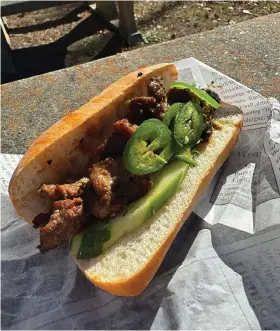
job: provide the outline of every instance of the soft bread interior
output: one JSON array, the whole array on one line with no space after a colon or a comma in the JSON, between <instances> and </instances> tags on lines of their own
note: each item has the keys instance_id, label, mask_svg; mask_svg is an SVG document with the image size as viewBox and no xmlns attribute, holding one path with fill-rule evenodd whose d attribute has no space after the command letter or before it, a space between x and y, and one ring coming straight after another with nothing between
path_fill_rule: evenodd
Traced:
<instances>
[{"instance_id":1,"label":"soft bread interior","mask_svg":"<svg viewBox=\"0 0 280 331\"><path fill-rule=\"evenodd\" d=\"M222 124L222 129L218 130L214 130L209 142L200 145L199 149L200 153L197 160L199 165L189 169L178 193L151 219L144 225L133 233L122 238L113 246L97 258L88 260L75 260L88 279L100 287L113 294L127 296L136 295L143 291L150 281L158 268L174 238L181 227L191 212L195 204L211 180L218 169L226 159L235 143L242 125L242 113L238 108L224 104L223 107L216 112L216 116Z\"/></svg>"},{"instance_id":2,"label":"soft bread interior","mask_svg":"<svg viewBox=\"0 0 280 331\"><path fill-rule=\"evenodd\" d=\"M34 217L40 213L45 213L49 212L51 207L50 202L40 197L37 191L42 183L62 183L65 177L74 175L79 176L83 176L87 174L87 170L94 161L94 151L105 139L111 135L112 129L112 124L118 119L125 117L123 103L128 99L134 96L140 96L147 95L147 82L151 77L160 75L163 77L165 86L168 87L171 83L177 79L177 70L175 64L160 64L139 70L124 77L111 85L99 95L91 100L79 109L66 116L41 135L32 145L21 160L14 173L10 182L9 189L9 193L13 204L19 215L26 221L31 223Z\"/></svg>"}]
</instances>

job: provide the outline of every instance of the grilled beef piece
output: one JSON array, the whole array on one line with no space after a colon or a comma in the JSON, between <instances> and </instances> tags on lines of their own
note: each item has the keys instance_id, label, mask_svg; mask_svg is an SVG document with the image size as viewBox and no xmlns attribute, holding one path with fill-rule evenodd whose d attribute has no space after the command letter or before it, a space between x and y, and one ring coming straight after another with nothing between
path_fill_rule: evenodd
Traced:
<instances>
[{"instance_id":1,"label":"grilled beef piece","mask_svg":"<svg viewBox=\"0 0 280 331\"><path fill-rule=\"evenodd\" d=\"M129 106L129 111L128 120L132 123L139 125L145 120L152 118L157 118L161 120L166 109L166 105L167 97L166 91L163 85L163 77L153 77L148 81L147 88L148 92L148 96L135 97L130 101Z\"/></svg>"},{"instance_id":2,"label":"grilled beef piece","mask_svg":"<svg viewBox=\"0 0 280 331\"><path fill-rule=\"evenodd\" d=\"M148 95L155 98L158 103L162 102L163 101L165 102L167 97L165 87L164 89L163 81L163 77L159 76L157 77L152 77L148 82L147 88L148 90Z\"/></svg>"},{"instance_id":3,"label":"grilled beef piece","mask_svg":"<svg viewBox=\"0 0 280 331\"><path fill-rule=\"evenodd\" d=\"M221 102L221 100L217 93L210 89L204 89L205 93L206 91L207 93L208 94L219 103Z\"/></svg>"},{"instance_id":4,"label":"grilled beef piece","mask_svg":"<svg viewBox=\"0 0 280 331\"><path fill-rule=\"evenodd\" d=\"M158 119L161 120L163 119L163 114L165 113L167 106L166 102L162 101L163 102L157 103L157 104L153 111L153 115L155 116L152 116Z\"/></svg>"},{"instance_id":5,"label":"grilled beef piece","mask_svg":"<svg viewBox=\"0 0 280 331\"><path fill-rule=\"evenodd\" d=\"M130 203L135 201L146 195L150 190L152 187L152 183L148 176L139 176L133 175L127 172L127 174L122 176L120 183L119 182L119 187L116 192L116 195L121 197L125 199L126 203Z\"/></svg>"},{"instance_id":6,"label":"grilled beef piece","mask_svg":"<svg viewBox=\"0 0 280 331\"><path fill-rule=\"evenodd\" d=\"M124 199L119 198L115 198L115 195L111 195L114 197L110 200L110 203L106 203L103 198L99 196L92 190L88 190L85 195L85 204L87 212L97 218L101 220L103 219L107 219L110 217L115 215L125 204L125 203Z\"/></svg>"},{"instance_id":7,"label":"grilled beef piece","mask_svg":"<svg viewBox=\"0 0 280 331\"><path fill-rule=\"evenodd\" d=\"M167 105L165 101L156 102L156 99L153 97L136 97L131 100L130 105L130 113L128 116L130 121L139 125L145 120L152 118L156 118L161 120L163 116L163 114L166 110Z\"/></svg>"},{"instance_id":8,"label":"grilled beef piece","mask_svg":"<svg viewBox=\"0 0 280 331\"><path fill-rule=\"evenodd\" d=\"M130 112L129 113L128 118L131 123L136 123L134 124L140 125L143 121L153 117L153 111L156 106L157 103L155 98L153 97L135 97L130 101L129 108Z\"/></svg>"},{"instance_id":9,"label":"grilled beef piece","mask_svg":"<svg viewBox=\"0 0 280 331\"><path fill-rule=\"evenodd\" d=\"M147 194L151 187L151 182L147 176L136 176L129 173L123 165L122 157L117 158L108 158L100 162L93 165L89 170L89 176L95 193L96 193L95 197L91 196L90 199L91 206L89 208L90 213L99 218L105 218L111 216L121 209L126 204L134 201Z\"/></svg>"},{"instance_id":10,"label":"grilled beef piece","mask_svg":"<svg viewBox=\"0 0 280 331\"><path fill-rule=\"evenodd\" d=\"M77 234L82 231L86 224L86 218L83 213L83 200L80 198L75 198L72 200L70 199L55 201L54 204L53 212L48 223L44 227L40 227L40 244L39 248L41 252L45 252L56 247L61 244L71 239Z\"/></svg>"},{"instance_id":11,"label":"grilled beef piece","mask_svg":"<svg viewBox=\"0 0 280 331\"><path fill-rule=\"evenodd\" d=\"M112 188L114 184L115 177L118 171L117 167L118 167L119 162L117 162L112 158L108 158L103 161L93 164L92 168L89 169L89 177L91 181L92 186L96 194L103 200L106 205L109 205L112 199Z\"/></svg>"},{"instance_id":12,"label":"grilled beef piece","mask_svg":"<svg viewBox=\"0 0 280 331\"><path fill-rule=\"evenodd\" d=\"M32 224L33 222L33 227L37 229L39 227L43 227L49 222L51 214L47 213L46 214L42 213L39 214L33 219Z\"/></svg>"},{"instance_id":13,"label":"grilled beef piece","mask_svg":"<svg viewBox=\"0 0 280 331\"><path fill-rule=\"evenodd\" d=\"M152 77L148 82L147 87L148 93L148 97L136 97L132 99L129 106L130 108L129 120L133 123L139 125L145 120L152 118L156 118L161 120L165 111L167 106L166 102L167 100L167 96L166 91L163 85L163 77Z\"/></svg>"},{"instance_id":14,"label":"grilled beef piece","mask_svg":"<svg viewBox=\"0 0 280 331\"><path fill-rule=\"evenodd\" d=\"M112 136L105 140L105 142L98 146L96 150L97 159L102 160L108 157L113 157L122 156L124 151L125 146L128 140L133 134L137 130L137 125L130 123L128 119L124 118L114 123L113 127L114 127L115 131Z\"/></svg>"},{"instance_id":15,"label":"grilled beef piece","mask_svg":"<svg viewBox=\"0 0 280 331\"><path fill-rule=\"evenodd\" d=\"M206 112L204 112L203 115L204 122L203 126L203 130L201 136L202 141L208 141L210 136L211 136L212 132L212 112L210 111Z\"/></svg>"},{"instance_id":16,"label":"grilled beef piece","mask_svg":"<svg viewBox=\"0 0 280 331\"><path fill-rule=\"evenodd\" d=\"M172 88L168 91L167 98L168 98L168 102L170 105L174 103L180 102L185 103L189 101L193 98L195 98L195 95L187 89ZM217 93L209 89L203 89L205 92L219 103L221 102L221 100ZM206 109L208 108L206 104L203 102L201 102L201 107L205 107L206 105ZM211 109L212 111L212 109L211 105L209 109Z\"/></svg>"},{"instance_id":17,"label":"grilled beef piece","mask_svg":"<svg viewBox=\"0 0 280 331\"><path fill-rule=\"evenodd\" d=\"M56 184L57 185L53 184L46 185L48 184L42 184L40 188L40 193L43 198L49 198L54 200L65 199L70 199L75 198L81 196L85 188L89 182L89 178L81 178L81 179L71 184L62 184L64 185Z\"/></svg>"},{"instance_id":18,"label":"grilled beef piece","mask_svg":"<svg viewBox=\"0 0 280 331\"><path fill-rule=\"evenodd\" d=\"M92 214L96 217L100 219L105 219L109 217L113 217L117 212L121 210L121 208L125 205L125 201L118 199L113 200L108 206L104 204L104 203L100 198L96 198L92 201L91 210Z\"/></svg>"},{"instance_id":19,"label":"grilled beef piece","mask_svg":"<svg viewBox=\"0 0 280 331\"><path fill-rule=\"evenodd\" d=\"M123 152L128 139L127 138L126 136L120 133L113 133L112 136L107 139L104 143L97 147L96 152L96 154L99 160L106 159L104 158L110 157L114 157L123 155Z\"/></svg>"},{"instance_id":20,"label":"grilled beef piece","mask_svg":"<svg viewBox=\"0 0 280 331\"><path fill-rule=\"evenodd\" d=\"M186 89L171 88L168 92L167 96L168 100L168 102L171 106L174 103L186 103L191 100L191 97L188 91L184 90Z\"/></svg>"},{"instance_id":21,"label":"grilled beef piece","mask_svg":"<svg viewBox=\"0 0 280 331\"><path fill-rule=\"evenodd\" d=\"M113 126L115 130L123 135L129 139L135 132L138 126L129 122L127 118L126 118L116 121Z\"/></svg>"},{"instance_id":22,"label":"grilled beef piece","mask_svg":"<svg viewBox=\"0 0 280 331\"><path fill-rule=\"evenodd\" d=\"M211 136L213 129L213 123L212 119L215 111L216 111L213 107L203 102L201 102L201 106L203 111L204 124L204 128L202 133L201 138L204 141L208 141L210 136ZM213 91L209 89L205 89L206 92L219 103L220 103L221 100L217 94Z\"/></svg>"}]
</instances>

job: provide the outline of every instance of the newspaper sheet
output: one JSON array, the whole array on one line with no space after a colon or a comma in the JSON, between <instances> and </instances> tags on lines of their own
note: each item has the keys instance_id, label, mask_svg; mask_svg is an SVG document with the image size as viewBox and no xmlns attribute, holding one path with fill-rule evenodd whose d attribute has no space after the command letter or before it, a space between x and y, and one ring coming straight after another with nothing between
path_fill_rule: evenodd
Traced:
<instances>
[{"instance_id":1,"label":"newspaper sheet","mask_svg":"<svg viewBox=\"0 0 280 331\"><path fill-rule=\"evenodd\" d=\"M79 270L69 256L66 245L44 255L39 254L36 248L38 232L18 217L11 204L7 189L11 175L21 156L1 154L1 241L2 255L1 267L2 311L2 329L216 329L280 329L280 323L280 171L280 104L274 99L267 99L209 67L194 59L186 59L176 63L180 70L180 79L200 86L213 88L226 102L234 104L241 108L245 114L244 126L238 144L213 181L195 211L201 218L193 214L176 238L156 276L148 287L140 296L133 298L115 297L91 285Z\"/></svg>"},{"instance_id":2,"label":"newspaper sheet","mask_svg":"<svg viewBox=\"0 0 280 331\"><path fill-rule=\"evenodd\" d=\"M280 103L274 99L268 99L196 60L189 59L180 61L178 65L184 67L189 63L193 61L191 68L193 80L200 87L208 87L216 91L223 101L241 108L244 114L243 128L237 145L212 183L211 187L203 197L194 211L211 224L222 223L247 232L253 233L273 224L277 224L280 220L280 110ZM179 78L185 81L185 72L187 78L191 75L184 68Z\"/></svg>"}]
</instances>

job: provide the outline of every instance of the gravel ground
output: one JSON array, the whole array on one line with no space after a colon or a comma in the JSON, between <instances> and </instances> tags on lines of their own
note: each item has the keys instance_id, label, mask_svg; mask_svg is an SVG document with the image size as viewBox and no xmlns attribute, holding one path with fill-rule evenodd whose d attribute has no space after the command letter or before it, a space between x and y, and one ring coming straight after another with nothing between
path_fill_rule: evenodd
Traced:
<instances>
[{"instance_id":1,"label":"gravel ground","mask_svg":"<svg viewBox=\"0 0 280 331\"><path fill-rule=\"evenodd\" d=\"M219 26L230 25L246 20L260 16L275 13L280 11L280 1L203 1L175 1L157 2L151 1L146 4L138 1L135 5L135 12L138 24L146 43L151 43L160 42L213 29Z\"/></svg>"},{"instance_id":2,"label":"gravel ground","mask_svg":"<svg viewBox=\"0 0 280 331\"><path fill-rule=\"evenodd\" d=\"M278 12L280 11L280 1L165 1L161 2L153 1L136 1L134 5L135 15L139 29L143 36L146 44L157 43L183 36L193 34L212 29L219 26L233 24L256 17ZM57 7L9 16L7 20L10 31L11 44L14 49L41 45L56 41L70 31L85 19L90 16L90 10L85 6L77 9L78 5L74 3L72 4L67 4ZM46 27L53 25L52 27L40 29L26 33L21 33L19 28L34 25L42 25L44 22ZM96 34L104 34L109 33L102 28ZM67 15L66 21L61 19ZM71 16L70 11L75 11Z\"/></svg>"},{"instance_id":3,"label":"gravel ground","mask_svg":"<svg viewBox=\"0 0 280 331\"><path fill-rule=\"evenodd\" d=\"M136 20L144 41L134 46L129 46L107 26L104 21L92 13L88 6L72 3L52 8L14 15L7 17L6 21L9 31L11 46L15 52L14 56L18 74L12 77L8 77L8 81L14 80L82 63L137 48L170 40L227 25L232 25L238 22L273 13L280 12L280 1L145 1L135 1L134 6ZM42 57L42 63L37 63L38 56Z\"/></svg>"}]
</instances>

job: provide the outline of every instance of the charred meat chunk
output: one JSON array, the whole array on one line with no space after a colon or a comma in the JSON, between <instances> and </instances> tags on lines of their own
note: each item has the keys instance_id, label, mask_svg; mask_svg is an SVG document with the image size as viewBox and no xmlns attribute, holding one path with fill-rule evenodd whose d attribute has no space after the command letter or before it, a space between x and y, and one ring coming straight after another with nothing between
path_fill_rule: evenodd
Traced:
<instances>
[{"instance_id":1,"label":"charred meat chunk","mask_svg":"<svg viewBox=\"0 0 280 331\"><path fill-rule=\"evenodd\" d=\"M152 77L148 82L147 88L148 90L148 95L155 98L157 102L166 101L167 94L166 96L166 91L163 84L163 77L159 76L157 77Z\"/></svg>"},{"instance_id":2,"label":"charred meat chunk","mask_svg":"<svg viewBox=\"0 0 280 331\"><path fill-rule=\"evenodd\" d=\"M123 155L124 149L126 144L128 140L133 134L137 130L137 125L130 123L128 119L124 118L114 123L113 127L115 131L112 136L105 140L105 142L98 146L96 150L97 159L101 160L108 157L115 157Z\"/></svg>"},{"instance_id":3,"label":"charred meat chunk","mask_svg":"<svg viewBox=\"0 0 280 331\"><path fill-rule=\"evenodd\" d=\"M174 87L169 90L167 96L168 102L171 106L174 103L180 102L185 103L193 99L197 99L195 93L190 90L186 88L178 88ZM203 89L205 92L219 103L220 103L221 99L219 97L217 93L209 89ZM213 110L213 107L212 107L205 102L206 101L201 100L200 103L201 107L206 109L207 110Z\"/></svg>"},{"instance_id":4,"label":"charred meat chunk","mask_svg":"<svg viewBox=\"0 0 280 331\"><path fill-rule=\"evenodd\" d=\"M47 226L45 225L49 222L51 214L48 213L44 214L46 213L41 213L39 214L33 219L32 224L33 222L33 227L35 228L42 227Z\"/></svg>"},{"instance_id":5,"label":"charred meat chunk","mask_svg":"<svg viewBox=\"0 0 280 331\"><path fill-rule=\"evenodd\" d=\"M113 126L116 131L122 134L129 139L135 132L138 126L129 122L127 118L126 118L116 121Z\"/></svg>"},{"instance_id":6,"label":"charred meat chunk","mask_svg":"<svg viewBox=\"0 0 280 331\"><path fill-rule=\"evenodd\" d=\"M89 170L89 175L94 192L88 192L86 198L88 205L88 211L96 217L102 219L107 218L114 214L121 209L125 202L115 203L115 198L114 189L116 177L118 170L119 163L120 158L115 159L113 158L107 158L105 160L95 164Z\"/></svg>"},{"instance_id":7,"label":"charred meat chunk","mask_svg":"<svg viewBox=\"0 0 280 331\"><path fill-rule=\"evenodd\" d=\"M123 155L123 152L128 139L127 138L127 137L122 134L116 132L116 133L111 134L113 135L107 139L106 140L103 144L99 145L96 150L96 154L99 160L102 159L109 157L114 157Z\"/></svg>"},{"instance_id":8,"label":"charred meat chunk","mask_svg":"<svg viewBox=\"0 0 280 331\"><path fill-rule=\"evenodd\" d=\"M40 193L43 198L49 198L54 200L65 199L70 199L78 197L82 195L85 187L86 187L89 182L88 178L85 177L71 184L62 184L64 185L56 184L42 184L40 188Z\"/></svg>"},{"instance_id":9,"label":"charred meat chunk","mask_svg":"<svg viewBox=\"0 0 280 331\"><path fill-rule=\"evenodd\" d=\"M130 105L130 109L129 120L134 123L136 123L139 125L145 120L152 118L156 118L161 120L163 116L163 114L166 110L167 105L165 101L156 102L156 99L153 97L136 97L131 100Z\"/></svg>"},{"instance_id":10,"label":"charred meat chunk","mask_svg":"<svg viewBox=\"0 0 280 331\"><path fill-rule=\"evenodd\" d=\"M100 219L105 219L109 217L114 216L117 212L121 210L121 208L125 205L124 201L119 200L113 200L109 206L105 205L104 205L103 201L100 200L100 198L97 198L93 200L92 207L91 211L94 216Z\"/></svg>"},{"instance_id":11,"label":"charred meat chunk","mask_svg":"<svg viewBox=\"0 0 280 331\"><path fill-rule=\"evenodd\" d=\"M128 173L127 176L124 176L120 179L122 180L117 191L117 195L124 198L127 203L130 203L135 201L146 195L150 190L152 187L152 183L148 176L139 176L133 175Z\"/></svg>"},{"instance_id":12,"label":"charred meat chunk","mask_svg":"<svg viewBox=\"0 0 280 331\"><path fill-rule=\"evenodd\" d=\"M168 102L171 106L174 103L186 103L191 100L191 96L189 92L185 89L171 88L168 92L167 99L168 97Z\"/></svg>"},{"instance_id":13,"label":"charred meat chunk","mask_svg":"<svg viewBox=\"0 0 280 331\"><path fill-rule=\"evenodd\" d=\"M212 133L212 128L210 127L206 127L208 128L204 129L201 135L201 141L206 142L208 142L210 137Z\"/></svg>"},{"instance_id":14,"label":"charred meat chunk","mask_svg":"<svg viewBox=\"0 0 280 331\"><path fill-rule=\"evenodd\" d=\"M219 103L221 102L221 100L217 93L210 89L204 89L204 91Z\"/></svg>"},{"instance_id":15,"label":"charred meat chunk","mask_svg":"<svg viewBox=\"0 0 280 331\"><path fill-rule=\"evenodd\" d=\"M148 110L154 107L155 107L156 103L157 103L155 98L153 97L148 97L144 96L140 97L133 97L130 103L130 109L133 111L137 111L138 109L143 110Z\"/></svg>"},{"instance_id":16,"label":"charred meat chunk","mask_svg":"<svg viewBox=\"0 0 280 331\"><path fill-rule=\"evenodd\" d=\"M106 158L105 160L97 163L92 166L89 170L89 177L91 181L92 186L96 194L100 196L101 200L103 200L105 204L109 205L112 199L112 193L115 182L120 169L121 158Z\"/></svg>"},{"instance_id":17,"label":"charred meat chunk","mask_svg":"<svg viewBox=\"0 0 280 331\"><path fill-rule=\"evenodd\" d=\"M87 212L91 214L95 217L101 220L103 219L107 219L112 216L116 214L125 204L125 200L118 198L114 198L110 201L109 205L106 201L96 194L95 194L93 190L89 191L86 192L86 197L85 199Z\"/></svg>"},{"instance_id":18,"label":"charred meat chunk","mask_svg":"<svg viewBox=\"0 0 280 331\"><path fill-rule=\"evenodd\" d=\"M130 102L129 107L130 111L129 116L129 121L138 125L139 125L145 120L153 117L153 111L156 106L157 103L155 98L153 97L134 97Z\"/></svg>"},{"instance_id":19,"label":"charred meat chunk","mask_svg":"<svg viewBox=\"0 0 280 331\"><path fill-rule=\"evenodd\" d=\"M90 212L95 216L99 218L105 218L111 216L121 209L126 204L134 201L147 194L151 187L151 182L147 176L136 176L129 173L124 166L122 158L108 158L100 162L93 165L89 170L89 175L96 197L91 197L91 205L89 208Z\"/></svg>"},{"instance_id":20,"label":"charred meat chunk","mask_svg":"<svg viewBox=\"0 0 280 331\"><path fill-rule=\"evenodd\" d=\"M167 106L166 102L165 102L161 101L163 102L157 103L157 104L153 111L153 115L155 116L152 116L158 119L161 120L163 119L163 114L165 113Z\"/></svg>"},{"instance_id":21,"label":"charred meat chunk","mask_svg":"<svg viewBox=\"0 0 280 331\"><path fill-rule=\"evenodd\" d=\"M86 224L86 218L83 213L83 200L80 198L75 198L72 200L70 199L55 201L53 211L48 223L44 227L40 227L40 244L39 248L41 252L45 252L56 247L65 242L69 240L77 234L83 229Z\"/></svg>"},{"instance_id":22,"label":"charred meat chunk","mask_svg":"<svg viewBox=\"0 0 280 331\"><path fill-rule=\"evenodd\" d=\"M202 141L208 141L210 136L211 136L212 132L212 113L210 112L206 112L208 113L203 113L204 125L203 123L204 127L201 136Z\"/></svg>"}]
</instances>

